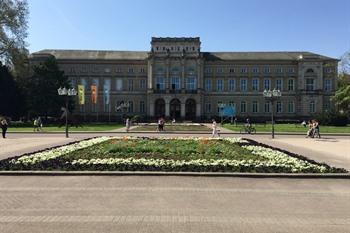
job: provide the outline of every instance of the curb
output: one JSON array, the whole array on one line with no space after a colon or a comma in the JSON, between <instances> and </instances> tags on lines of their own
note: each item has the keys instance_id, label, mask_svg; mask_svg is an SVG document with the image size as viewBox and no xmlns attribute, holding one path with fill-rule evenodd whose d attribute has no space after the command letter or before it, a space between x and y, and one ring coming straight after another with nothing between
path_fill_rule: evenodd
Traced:
<instances>
[{"instance_id":1,"label":"curb","mask_svg":"<svg viewBox=\"0 0 350 233\"><path fill-rule=\"evenodd\" d=\"M211 135L211 131L172 131L166 132L144 131L133 131L125 132L121 131L121 132L99 131L82 131L78 132L77 131L73 132L69 132L69 134L143 134L141 133L150 134L155 134L159 135L166 134L186 134L190 135L201 134ZM237 132L231 131L233 132L220 132L220 135L271 135L271 132L258 132L254 134L244 134ZM9 132L6 134L35 134L39 135L52 134L65 134L65 132ZM300 133L288 132L284 133L280 132L275 132L275 135L298 135L305 136L305 133ZM350 134L346 133L322 133L322 135L331 136L350 136Z\"/></svg>"},{"instance_id":2,"label":"curb","mask_svg":"<svg viewBox=\"0 0 350 233\"><path fill-rule=\"evenodd\" d=\"M227 177L250 178L277 178L300 179L350 179L350 173L327 173L323 174L313 173L272 173L240 173L218 172L170 172L136 171L0 171L0 176L178 176L201 177Z\"/></svg>"}]
</instances>

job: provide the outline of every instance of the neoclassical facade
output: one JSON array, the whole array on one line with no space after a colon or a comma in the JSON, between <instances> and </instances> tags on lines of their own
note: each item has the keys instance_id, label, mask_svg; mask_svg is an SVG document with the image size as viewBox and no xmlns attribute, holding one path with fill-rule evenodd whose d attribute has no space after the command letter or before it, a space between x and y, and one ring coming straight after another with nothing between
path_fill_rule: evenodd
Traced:
<instances>
[{"instance_id":1,"label":"neoclassical facade","mask_svg":"<svg viewBox=\"0 0 350 233\"><path fill-rule=\"evenodd\" d=\"M179 119L208 119L219 115L218 105L222 104L235 106L237 117L268 118L271 114L271 104L263 98L262 92L266 89L280 89L283 96L276 102L274 110L277 117L289 119L308 117L313 114L329 110L332 106L330 99L336 88L338 59L328 57L308 52L202 52L200 38L165 38L153 37L151 41L151 48L149 52L118 51L66 50L44 50L31 54L31 62L34 66L51 56L56 58L60 67L70 79L74 88L79 84L85 86L86 101L85 105L77 106L75 113L81 115L118 116L118 114L137 115L146 118L155 118L161 116ZM90 85L96 85L98 89L98 101L96 105L92 104L90 98ZM108 94L108 100L104 95Z\"/></svg>"}]
</instances>

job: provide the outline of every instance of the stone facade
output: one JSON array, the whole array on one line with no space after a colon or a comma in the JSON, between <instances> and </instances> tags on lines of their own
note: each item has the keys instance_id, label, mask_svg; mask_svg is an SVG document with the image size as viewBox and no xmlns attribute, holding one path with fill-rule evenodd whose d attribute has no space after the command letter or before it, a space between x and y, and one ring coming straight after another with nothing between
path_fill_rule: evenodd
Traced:
<instances>
[{"instance_id":1,"label":"stone facade","mask_svg":"<svg viewBox=\"0 0 350 233\"><path fill-rule=\"evenodd\" d=\"M70 79L75 87L79 84L85 85L86 95L86 105L76 107L76 113L82 115L98 115L102 117L110 116L114 117L122 114L133 115L138 115L145 118L155 118L161 116L179 119L208 119L219 115L218 104L234 105L238 117L267 118L271 115L271 106L262 95L263 89L281 89L282 97L277 102L274 109L277 117L290 119L295 118L304 118L313 114L329 110L333 106L329 99L336 89L337 69L338 60L309 52L201 52L201 43L199 38L157 38L153 37L151 41L151 50L147 52L116 51L58 50L42 50L31 55L31 65L37 65L49 56L55 56L61 68ZM98 102L96 106L90 103L90 86L94 84L98 86ZM110 104L106 105L104 95L105 89L109 89ZM118 108L124 102L124 107Z\"/></svg>"}]
</instances>

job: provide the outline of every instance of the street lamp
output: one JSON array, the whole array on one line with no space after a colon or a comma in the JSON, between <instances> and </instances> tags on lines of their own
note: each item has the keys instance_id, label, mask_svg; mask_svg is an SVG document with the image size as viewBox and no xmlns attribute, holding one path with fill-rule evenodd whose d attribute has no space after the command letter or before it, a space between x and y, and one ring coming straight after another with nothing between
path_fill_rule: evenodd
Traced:
<instances>
[{"instance_id":1,"label":"street lamp","mask_svg":"<svg viewBox=\"0 0 350 233\"><path fill-rule=\"evenodd\" d=\"M70 137L68 135L68 98L69 96L73 96L77 95L77 91L73 88L72 89L62 88L60 87L57 91L60 96L66 96L66 101L65 106L66 104L65 111L66 118L65 123L65 128L66 138Z\"/></svg>"},{"instance_id":2,"label":"street lamp","mask_svg":"<svg viewBox=\"0 0 350 233\"><path fill-rule=\"evenodd\" d=\"M265 89L263 93L263 95L265 98L267 100L271 102L271 112L272 130L272 138L274 138L274 110L273 105L274 107L274 101L278 100L282 95L281 91L275 89L271 91L272 90L267 90Z\"/></svg>"}]
</instances>

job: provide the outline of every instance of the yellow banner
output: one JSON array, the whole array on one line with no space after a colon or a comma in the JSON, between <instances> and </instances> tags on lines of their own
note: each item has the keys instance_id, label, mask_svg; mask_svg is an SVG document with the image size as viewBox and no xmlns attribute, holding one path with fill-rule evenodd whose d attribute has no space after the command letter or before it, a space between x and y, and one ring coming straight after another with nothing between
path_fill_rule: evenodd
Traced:
<instances>
[{"instance_id":1,"label":"yellow banner","mask_svg":"<svg viewBox=\"0 0 350 233\"><path fill-rule=\"evenodd\" d=\"M79 103L80 105L84 105L85 103L85 89L84 85L78 85L78 93Z\"/></svg>"},{"instance_id":2,"label":"yellow banner","mask_svg":"<svg viewBox=\"0 0 350 233\"><path fill-rule=\"evenodd\" d=\"M91 85L91 102L94 104L98 103L97 102L97 86L95 85Z\"/></svg>"}]
</instances>

